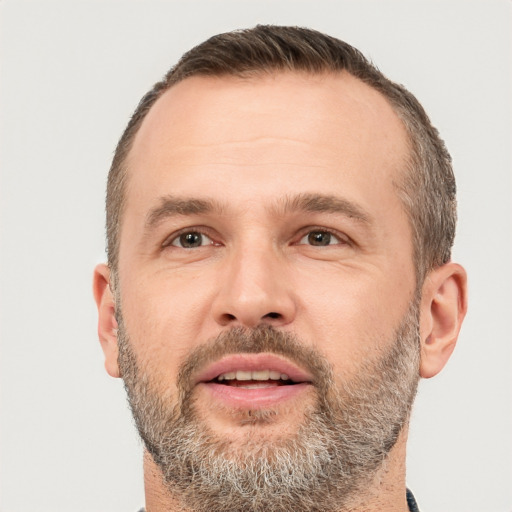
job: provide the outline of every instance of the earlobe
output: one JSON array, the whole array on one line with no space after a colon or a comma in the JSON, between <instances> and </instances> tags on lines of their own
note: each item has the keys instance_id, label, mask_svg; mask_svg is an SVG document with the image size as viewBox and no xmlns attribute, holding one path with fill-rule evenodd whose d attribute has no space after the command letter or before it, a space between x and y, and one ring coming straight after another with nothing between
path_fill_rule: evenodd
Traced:
<instances>
[{"instance_id":1,"label":"earlobe","mask_svg":"<svg viewBox=\"0 0 512 512\"><path fill-rule=\"evenodd\" d=\"M445 365L454 350L461 326L467 310L467 278L465 270L459 265L450 262L430 272L426 278L423 286L421 304L420 332L421 340L421 352L420 375L424 378L430 378L439 373Z\"/></svg>"},{"instance_id":2,"label":"earlobe","mask_svg":"<svg viewBox=\"0 0 512 512\"><path fill-rule=\"evenodd\" d=\"M117 330L118 326L115 317L115 302L110 285L110 270L108 266L104 264L98 264L94 272L93 291L98 310L98 335L105 357L105 367L109 375L113 377L120 377L120 373L117 361L118 357Z\"/></svg>"}]
</instances>

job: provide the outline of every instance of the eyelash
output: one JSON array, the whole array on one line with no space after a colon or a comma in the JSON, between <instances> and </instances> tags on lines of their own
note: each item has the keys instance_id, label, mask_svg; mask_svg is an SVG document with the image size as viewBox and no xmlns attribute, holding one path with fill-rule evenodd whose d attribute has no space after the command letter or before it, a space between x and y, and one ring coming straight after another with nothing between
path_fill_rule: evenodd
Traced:
<instances>
[{"instance_id":1,"label":"eyelash","mask_svg":"<svg viewBox=\"0 0 512 512\"><path fill-rule=\"evenodd\" d=\"M174 247L184 249L189 249L221 244L215 241L210 231L204 227L191 227L189 228L185 228L173 234L165 239L161 246L163 248ZM297 242L291 245L308 245L312 247L326 247L336 245L352 245L353 243L351 239L346 235L324 227L317 226L313 226L302 229ZM211 242L207 244L189 248L183 247L176 244L180 237L187 234L198 234L211 240ZM305 243L301 244L301 240L315 232L323 233L336 238L338 242L333 244L321 245L309 244Z\"/></svg>"},{"instance_id":2,"label":"eyelash","mask_svg":"<svg viewBox=\"0 0 512 512\"><path fill-rule=\"evenodd\" d=\"M181 236L188 234L198 234L211 240L211 243L205 245L221 245L214 241L213 237L206 228L202 227L193 227L189 228L185 228L171 235L165 239L161 246L163 248L174 247L184 249L188 249L174 244L174 242L178 241ZM203 248L203 245L199 246Z\"/></svg>"},{"instance_id":3,"label":"eyelash","mask_svg":"<svg viewBox=\"0 0 512 512\"><path fill-rule=\"evenodd\" d=\"M314 244L300 244L300 241L315 232L327 234L331 236L337 238L338 242L334 244L329 244L329 246L334 245L352 245L352 240L346 235L338 232L334 230L323 227L317 226L308 227L303 230L300 236L299 241L296 245L309 245L313 247L326 247L319 245L315 246Z\"/></svg>"}]
</instances>

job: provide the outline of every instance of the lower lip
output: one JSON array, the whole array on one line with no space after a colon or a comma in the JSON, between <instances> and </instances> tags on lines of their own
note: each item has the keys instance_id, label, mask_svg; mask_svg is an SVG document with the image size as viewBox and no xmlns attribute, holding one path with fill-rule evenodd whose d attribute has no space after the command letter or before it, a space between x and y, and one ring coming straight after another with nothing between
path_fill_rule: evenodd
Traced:
<instances>
[{"instance_id":1,"label":"lower lip","mask_svg":"<svg viewBox=\"0 0 512 512\"><path fill-rule=\"evenodd\" d=\"M198 384L199 388L206 389L212 395L214 400L219 400L229 407L235 408L252 409L260 409L275 406L285 402L307 391L312 385L308 383L300 383L292 385L286 385L257 388L251 388L253 389L220 384L212 382Z\"/></svg>"}]
</instances>

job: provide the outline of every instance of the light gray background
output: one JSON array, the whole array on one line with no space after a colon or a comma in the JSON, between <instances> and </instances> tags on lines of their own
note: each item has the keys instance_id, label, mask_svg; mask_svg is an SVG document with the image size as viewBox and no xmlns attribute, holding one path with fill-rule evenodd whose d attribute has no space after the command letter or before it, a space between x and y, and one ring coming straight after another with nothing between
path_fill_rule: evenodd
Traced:
<instances>
[{"instance_id":1,"label":"light gray background","mask_svg":"<svg viewBox=\"0 0 512 512\"><path fill-rule=\"evenodd\" d=\"M408 458L408 483L417 496L423 512L508 512L512 511L511 324L512 309L511 190L511 1L504 1L250 1L86 1L33 2L0 0L1 74L1 273L0 277L1 309L1 449L0 512L131 512L143 503L141 448L133 428L120 381L110 379L103 370L103 359L96 333L96 314L91 293L92 268L103 259L103 199L106 174L116 141L140 97L184 51L214 33L264 22L312 26L349 41L373 59L387 75L411 89L425 106L453 154L459 189L460 219L454 259L464 264L470 275L470 310L456 350L443 374L422 383L412 422Z\"/></svg>"}]
</instances>

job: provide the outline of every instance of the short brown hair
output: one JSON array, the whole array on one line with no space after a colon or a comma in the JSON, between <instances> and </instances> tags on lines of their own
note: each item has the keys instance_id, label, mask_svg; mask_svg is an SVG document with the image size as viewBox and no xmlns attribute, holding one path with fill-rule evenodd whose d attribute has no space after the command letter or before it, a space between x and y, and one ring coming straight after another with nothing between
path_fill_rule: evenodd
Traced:
<instances>
[{"instance_id":1,"label":"short brown hair","mask_svg":"<svg viewBox=\"0 0 512 512\"><path fill-rule=\"evenodd\" d=\"M125 199L126 161L136 135L147 113L162 94L175 84L193 76L231 76L249 77L271 72L297 71L314 74L345 71L377 90L387 99L405 126L409 138L410 150L408 166L395 184L409 218L413 234L414 258L418 285L422 283L427 272L449 261L454 238L456 219L455 181L449 153L418 100L402 86L390 81L355 48L340 40L310 29L294 27L259 25L254 28L216 35L187 52L175 66L143 97L128 124L117 146L108 178L106 205L107 221L107 248L109 265L115 278L118 264L120 228Z\"/></svg>"}]
</instances>

